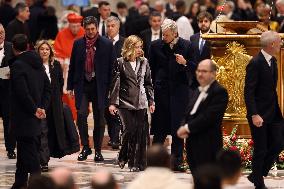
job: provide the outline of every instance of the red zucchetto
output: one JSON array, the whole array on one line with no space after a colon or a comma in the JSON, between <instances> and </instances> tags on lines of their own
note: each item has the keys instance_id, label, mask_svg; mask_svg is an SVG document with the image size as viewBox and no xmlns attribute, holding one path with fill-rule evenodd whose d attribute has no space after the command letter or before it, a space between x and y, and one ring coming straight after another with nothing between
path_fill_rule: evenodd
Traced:
<instances>
[{"instance_id":1,"label":"red zucchetto","mask_svg":"<svg viewBox=\"0 0 284 189\"><path fill-rule=\"evenodd\" d=\"M67 19L69 23L81 23L83 18L83 17L74 13L70 13L69 15L68 13Z\"/></svg>"}]
</instances>

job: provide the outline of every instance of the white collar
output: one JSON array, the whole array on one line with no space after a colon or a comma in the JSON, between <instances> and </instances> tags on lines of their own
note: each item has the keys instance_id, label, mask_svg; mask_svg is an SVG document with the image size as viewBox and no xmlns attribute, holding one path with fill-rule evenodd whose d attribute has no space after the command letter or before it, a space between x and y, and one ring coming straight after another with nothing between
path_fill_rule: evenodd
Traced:
<instances>
[{"instance_id":1,"label":"white collar","mask_svg":"<svg viewBox=\"0 0 284 189\"><path fill-rule=\"evenodd\" d=\"M119 40L119 34L118 34L113 38L115 43L116 42Z\"/></svg>"},{"instance_id":2,"label":"white collar","mask_svg":"<svg viewBox=\"0 0 284 189\"><path fill-rule=\"evenodd\" d=\"M160 34L160 29L156 31L152 28L151 27L151 32L153 36L155 34L153 33L158 33L159 36Z\"/></svg>"},{"instance_id":3,"label":"white collar","mask_svg":"<svg viewBox=\"0 0 284 189\"><path fill-rule=\"evenodd\" d=\"M270 59L271 61L272 56L262 49L261 48L261 52L269 65L270 65Z\"/></svg>"},{"instance_id":4,"label":"white collar","mask_svg":"<svg viewBox=\"0 0 284 189\"><path fill-rule=\"evenodd\" d=\"M205 94L211 85L215 80L214 79L211 83L203 87L199 86L198 88L200 92L205 92Z\"/></svg>"},{"instance_id":5,"label":"white collar","mask_svg":"<svg viewBox=\"0 0 284 189\"><path fill-rule=\"evenodd\" d=\"M104 20L105 22L106 25L106 19L105 21L100 15L100 22L101 24Z\"/></svg>"}]
</instances>

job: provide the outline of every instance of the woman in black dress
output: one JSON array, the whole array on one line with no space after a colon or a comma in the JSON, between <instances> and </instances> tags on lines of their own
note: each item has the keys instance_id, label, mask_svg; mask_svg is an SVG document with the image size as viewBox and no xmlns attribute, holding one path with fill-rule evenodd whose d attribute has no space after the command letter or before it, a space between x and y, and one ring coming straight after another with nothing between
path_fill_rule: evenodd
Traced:
<instances>
[{"instance_id":1,"label":"woman in black dress","mask_svg":"<svg viewBox=\"0 0 284 189\"><path fill-rule=\"evenodd\" d=\"M155 109L153 87L152 85L150 68L147 59L143 57L143 43L141 39L134 35L130 35L125 41L122 50L122 57L117 59L114 66L112 83L110 93L110 104L109 109L110 113L114 115L118 112L121 118L123 124L122 145L118 158L119 164L122 169L127 162L131 172L132 171L137 171L144 170L146 166L146 149L149 135L148 121L146 116L148 105L150 109L150 113L153 113Z\"/></svg>"}]
</instances>

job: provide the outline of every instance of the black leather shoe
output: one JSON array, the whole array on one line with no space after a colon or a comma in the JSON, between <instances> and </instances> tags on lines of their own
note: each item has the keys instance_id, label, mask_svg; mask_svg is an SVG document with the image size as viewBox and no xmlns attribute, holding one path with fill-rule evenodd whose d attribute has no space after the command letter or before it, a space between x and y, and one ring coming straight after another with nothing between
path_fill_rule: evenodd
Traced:
<instances>
[{"instance_id":1,"label":"black leather shoe","mask_svg":"<svg viewBox=\"0 0 284 189\"><path fill-rule=\"evenodd\" d=\"M8 151L7 155L8 159L16 159L16 155L14 151Z\"/></svg>"},{"instance_id":2,"label":"black leather shoe","mask_svg":"<svg viewBox=\"0 0 284 189\"><path fill-rule=\"evenodd\" d=\"M95 154L94 161L97 162L104 161L104 159L101 153L102 152L95 152Z\"/></svg>"},{"instance_id":3,"label":"black leather shoe","mask_svg":"<svg viewBox=\"0 0 284 189\"><path fill-rule=\"evenodd\" d=\"M84 147L79 155L77 160L79 161L83 161L86 160L88 155L92 154L92 150L89 148Z\"/></svg>"},{"instance_id":4,"label":"black leather shoe","mask_svg":"<svg viewBox=\"0 0 284 189\"><path fill-rule=\"evenodd\" d=\"M44 172L48 172L48 164L43 164L45 165L41 165L41 171Z\"/></svg>"},{"instance_id":5,"label":"black leather shoe","mask_svg":"<svg viewBox=\"0 0 284 189\"><path fill-rule=\"evenodd\" d=\"M134 167L130 169L130 172L139 172L141 170L137 167Z\"/></svg>"},{"instance_id":6,"label":"black leather shoe","mask_svg":"<svg viewBox=\"0 0 284 189\"><path fill-rule=\"evenodd\" d=\"M121 161L119 162L118 163L119 167L122 169L123 169L126 163L127 162Z\"/></svg>"},{"instance_id":7,"label":"black leather shoe","mask_svg":"<svg viewBox=\"0 0 284 189\"><path fill-rule=\"evenodd\" d=\"M112 149L117 150L119 149L120 144L118 143L112 143Z\"/></svg>"}]
</instances>

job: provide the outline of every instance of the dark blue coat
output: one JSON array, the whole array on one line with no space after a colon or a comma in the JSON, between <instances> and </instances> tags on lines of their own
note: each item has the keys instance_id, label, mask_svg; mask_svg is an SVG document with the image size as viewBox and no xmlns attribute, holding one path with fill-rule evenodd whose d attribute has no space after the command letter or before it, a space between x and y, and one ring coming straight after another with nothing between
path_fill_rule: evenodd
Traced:
<instances>
[{"instance_id":1,"label":"dark blue coat","mask_svg":"<svg viewBox=\"0 0 284 189\"><path fill-rule=\"evenodd\" d=\"M156 109L153 115L152 120L152 125L151 130L152 134L164 133L171 134L176 134L177 129L178 129L190 97L189 96L190 87L192 86L195 76L195 72L196 66L194 62L188 61L187 66L181 65L176 62L176 58L175 54L179 54L183 56L186 60L190 60L191 53L189 50L189 41L179 38L177 44L171 49L168 44L167 44L160 39L152 42L150 46L149 53L149 64L151 68L151 72L153 80Z\"/></svg>"},{"instance_id":2,"label":"dark blue coat","mask_svg":"<svg viewBox=\"0 0 284 189\"><path fill-rule=\"evenodd\" d=\"M94 60L94 64L96 79L97 88L96 89L97 99L96 99L98 106L97 108L102 109L106 108L107 102L107 97L110 84L111 80L111 73L115 55L112 42L110 40L103 37L99 36L96 42L95 46L96 50ZM84 80L85 76L86 49L86 41L84 36L74 42L71 56L68 75L67 90L74 90L75 94L75 104L77 109L79 109L81 103L82 97Z\"/></svg>"}]
</instances>

